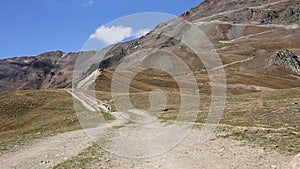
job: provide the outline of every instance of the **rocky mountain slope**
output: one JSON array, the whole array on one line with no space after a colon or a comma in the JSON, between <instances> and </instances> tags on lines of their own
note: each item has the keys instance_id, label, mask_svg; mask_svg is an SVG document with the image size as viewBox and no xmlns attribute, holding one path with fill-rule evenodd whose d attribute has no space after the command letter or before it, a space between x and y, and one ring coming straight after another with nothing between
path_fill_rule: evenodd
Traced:
<instances>
[{"instance_id":1,"label":"rocky mountain slope","mask_svg":"<svg viewBox=\"0 0 300 169\"><path fill-rule=\"evenodd\" d=\"M276 88L283 88L288 87L287 83L292 84L290 87L300 86L299 79L299 59L296 57L300 55L299 41L300 43L300 1L296 0L251 0L247 1L239 0L230 0L226 1L218 0L206 0L206 1L186 12L179 17L188 21L194 24L205 33L212 42L216 50L219 54L221 58L230 83L242 83L240 79L250 74L256 80L250 78L248 85L255 85L258 77L263 77L258 79L268 78L276 82ZM36 57L26 57L6 59L0 61L0 91L24 89L46 89L70 87L71 83L72 71L77 58L79 55L91 56L97 53L92 51L66 54L60 51L56 51L43 54ZM176 28L178 20L175 19L169 22L159 25L155 29L145 36L135 40L119 44L112 46L102 62L93 66L91 71L98 68L113 69L125 58L132 53L142 49L153 48L162 48L175 53L183 59L190 67L194 72L201 72L205 68L201 62L189 49L184 47L181 41L180 35L183 29L179 29L178 34L173 37L167 37L161 36L160 32L170 28ZM287 55L281 55L281 50L288 50L292 52ZM266 87L275 87L261 81L260 85ZM279 57L274 58L274 56L279 52Z\"/></svg>"},{"instance_id":2,"label":"rocky mountain slope","mask_svg":"<svg viewBox=\"0 0 300 169\"><path fill-rule=\"evenodd\" d=\"M44 89L63 88L71 86L72 76L74 66L79 55L89 55L96 52L87 52L69 53L67 54L61 51L53 51L51 52L44 53L34 57L19 57L1 60L0 61L0 91L22 90L35 89Z\"/></svg>"}]
</instances>

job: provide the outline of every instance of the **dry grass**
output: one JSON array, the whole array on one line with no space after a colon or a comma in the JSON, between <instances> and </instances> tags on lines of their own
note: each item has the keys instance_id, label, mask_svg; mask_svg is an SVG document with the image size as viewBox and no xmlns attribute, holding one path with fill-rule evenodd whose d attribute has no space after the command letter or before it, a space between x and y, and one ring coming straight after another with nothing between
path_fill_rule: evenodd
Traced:
<instances>
[{"instance_id":1,"label":"dry grass","mask_svg":"<svg viewBox=\"0 0 300 169\"><path fill-rule=\"evenodd\" d=\"M254 144L281 152L290 154L297 153L300 148L295 142L300 142L300 137L299 133L300 125L300 96L300 88L292 88L300 86L299 81L293 80L286 78L270 76L270 75L237 74L228 78L228 83L237 84L254 85L280 89L280 90L260 92L240 89L227 90L227 102L223 117L220 122L219 129L230 133L228 136L238 139L247 140ZM167 109L163 111L159 118L167 122L175 122L180 108L180 93L177 86L171 83L176 83L172 78L168 78L164 73L160 73L148 71L140 73L131 81L131 87L134 86L131 91L130 98L133 105L137 108L146 110L150 107L149 96L151 90L158 88L164 91L167 98ZM197 74L196 77L199 84L201 100L199 113L196 122L202 124L205 122L208 112L210 104L210 86L201 86L209 81L208 76L204 74ZM104 97L108 98L109 93L104 93L99 90L99 95L107 95ZM159 77L159 80L153 80L153 77ZM133 90L137 88L145 90L142 91Z\"/></svg>"},{"instance_id":2,"label":"dry grass","mask_svg":"<svg viewBox=\"0 0 300 169\"><path fill-rule=\"evenodd\" d=\"M230 84L241 84L250 85L261 86L276 89L287 89L291 88L300 87L300 85L299 80L292 79L292 78L276 76L265 75L255 74L235 74L233 75L227 79L227 82Z\"/></svg>"},{"instance_id":3,"label":"dry grass","mask_svg":"<svg viewBox=\"0 0 300 169\"><path fill-rule=\"evenodd\" d=\"M96 163L103 160L103 155L105 151L97 144L95 144L86 149L81 153L76 156L69 159L53 167L53 169L71 169L78 168L82 169L89 168L89 165Z\"/></svg>"},{"instance_id":4,"label":"dry grass","mask_svg":"<svg viewBox=\"0 0 300 169\"><path fill-rule=\"evenodd\" d=\"M222 118L220 122L220 130L229 131L234 138L248 140L262 147L274 149L280 152L287 153L296 153L300 148L295 142L299 142L300 100L300 88L290 89L296 86L296 81L263 75L238 74L229 78L228 83L242 83L248 85L263 85L269 87L276 87L278 82L288 89L271 91L260 92L248 90L236 89L228 90L226 107ZM73 106L73 101L70 95L64 91L21 91L23 92L3 93L0 94L0 135L1 151L6 150L34 139L49 136L57 133L74 130L80 128ZM180 92L173 78L168 77L164 72L150 70L140 73L131 81L130 98L135 108L144 109L150 108L149 97L150 92L155 89L159 89L165 92L167 100L167 107L162 113L159 118L164 121L169 122L176 120L180 107ZM207 74L197 74L196 77L200 89L199 93L201 98L199 113L196 122L202 124L205 122L208 112L210 104L210 85L202 86L209 81ZM111 99L110 87L113 71L107 71L97 80L97 97L111 103L114 111L116 109ZM111 117L104 114L109 119L113 120Z\"/></svg>"},{"instance_id":5,"label":"dry grass","mask_svg":"<svg viewBox=\"0 0 300 169\"><path fill-rule=\"evenodd\" d=\"M80 125L74 112L73 101L69 94L64 91L17 91L19 92L1 93L0 97L0 151L4 151L38 138L46 137L55 134L73 130L80 129Z\"/></svg>"},{"instance_id":6,"label":"dry grass","mask_svg":"<svg viewBox=\"0 0 300 169\"><path fill-rule=\"evenodd\" d=\"M289 89L257 93L237 96L228 98L226 108L220 124L227 125L227 127L223 127L224 130L231 131L231 135L236 138L250 141L250 142L266 148L273 149L282 153L295 154L299 152L300 144L294 144L300 142L300 122L299 124L300 118L299 114L300 112L300 88L293 89Z\"/></svg>"}]
</instances>

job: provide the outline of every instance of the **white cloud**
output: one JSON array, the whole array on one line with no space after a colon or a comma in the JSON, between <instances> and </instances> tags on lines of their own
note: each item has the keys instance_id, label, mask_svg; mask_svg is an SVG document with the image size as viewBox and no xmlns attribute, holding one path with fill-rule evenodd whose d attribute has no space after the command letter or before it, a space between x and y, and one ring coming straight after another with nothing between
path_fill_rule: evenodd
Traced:
<instances>
[{"instance_id":1,"label":"white cloud","mask_svg":"<svg viewBox=\"0 0 300 169\"><path fill-rule=\"evenodd\" d=\"M133 36L135 36L135 38L138 38L145 35L151 31L151 30L147 28L145 29L141 29L136 32Z\"/></svg>"},{"instance_id":2,"label":"white cloud","mask_svg":"<svg viewBox=\"0 0 300 169\"><path fill-rule=\"evenodd\" d=\"M141 29L137 31L132 31L134 30L130 27L120 26L114 26L108 27L101 25L95 32L95 33L90 36L90 39L96 39L100 40L104 42L108 45L114 44L122 41L127 38L132 37L137 38L143 36L149 32L151 30L149 29Z\"/></svg>"},{"instance_id":3,"label":"white cloud","mask_svg":"<svg viewBox=\"0 0 300 169\"><path fill-rule=\"evenodd\" d=\"M95 32L95 33L90 36L90 39L96 39L101 40L107 44L107 45L111 45L112 44L117 43L131 36L132 32L132 28L128 27L118 26L114 26L110 27L100 26Z\"/></svg>"},{"instance_id":4,"label":"white cloud","mask_svg":"<svg viewBox=\"0 0 300 169\"><path fill-rule=\"evenodd\" d=\"M92 5L96 2L94 0L90 0L82 5L84 6L82 7L87 7Z\"/></svg>"}]
</instances>

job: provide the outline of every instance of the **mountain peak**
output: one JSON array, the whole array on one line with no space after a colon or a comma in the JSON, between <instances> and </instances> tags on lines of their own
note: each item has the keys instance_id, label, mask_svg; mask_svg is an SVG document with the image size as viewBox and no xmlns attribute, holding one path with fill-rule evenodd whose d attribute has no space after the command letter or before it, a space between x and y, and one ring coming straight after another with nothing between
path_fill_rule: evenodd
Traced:
<instances>
[{"instance_id":1,"label":"mountain peak","mask_svg":"<svg viewBox=\"0 0 300 169\"><path fill-rule=\"evenodd\" d=\"M46 52L39 55L39 57L52 57L50 56L55 57L57 57L55 58L63 56L65 53L64 52L59 50L55 50L55 51Z\"/></svg>"}]
</instances>

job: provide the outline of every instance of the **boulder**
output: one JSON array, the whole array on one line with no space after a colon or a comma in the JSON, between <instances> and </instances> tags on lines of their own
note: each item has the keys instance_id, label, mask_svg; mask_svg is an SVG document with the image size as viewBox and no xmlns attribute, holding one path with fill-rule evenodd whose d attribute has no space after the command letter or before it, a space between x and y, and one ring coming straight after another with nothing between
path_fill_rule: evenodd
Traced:
<instances>
[{"instance_id":1,"label":"boulder","mask_svg":"<svg viewBox=\"0 0 300 169\"><path fill-rule=\"evenodd\" d=\"M293 73L300 74L300 57L295 54L295 53L288 50L280 50L275 56L274 60L275 64L279 65L280 66L293 72Z\"/></svg>"}]
</instances>

